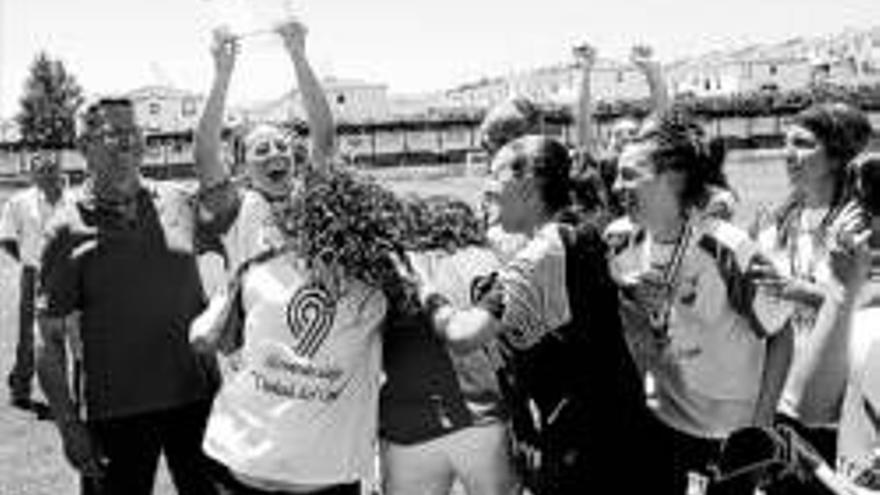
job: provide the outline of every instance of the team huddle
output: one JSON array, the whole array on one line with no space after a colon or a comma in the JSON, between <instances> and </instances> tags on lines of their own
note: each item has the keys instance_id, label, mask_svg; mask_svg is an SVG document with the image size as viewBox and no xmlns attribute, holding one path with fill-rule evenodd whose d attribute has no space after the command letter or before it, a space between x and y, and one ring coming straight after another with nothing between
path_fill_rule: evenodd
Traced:
<instances>
[{"instance_id":1,"label":"team huddle","mask_svg":"<svg viewBox=\"0 0 880 495\"><path fill-rule=\"evenodd\" d=\"M785 137L789 195L748 230L731 222L739 199L723 174L724 150L668 98L659 65L646 47L636 47L631 56L651 87L652 114L620 120L604 147L592 121L589 80L596 53L586 45L573 51L580 73L574 149L540 133L540 110L526 99L512 99L489 111L479 131L491 164L480 205L445 196L413 197L392 192L339 159L332 113L306 55L306 29L293 20L277 29L292 63L308 122L307 141L271 125L256 126L244 137L245 167L236 174L222 153L226 98L239 50L239 39L219 29L213 38L214 79L195 137L197 188L142 179L138 170L145 147L129 100L103 99L87 107L78 139L90 175L84 185L68 192L58 188L58 163L36 167L35 189L6 205L0 228L2 245L22 263L22 329L37 323L36 365L21 350L9 382L14 399L27 400L34 366L61 436L65 457L81 475L82 494L150 494L162 454L180 494L358 494L374 488L388 495L448 495L457 483L467 495L599 493L719 494L870 493L880 489L880 384L875 347L856 360L850 350L855 317L870 277L872 235L877 238L877 162L859 159L873 132L864 113L844 103L817 103L794 116ZM755 430L789 448L787 460L746 455L733 447ZM222 256L224 284L208 292L198 260L208 251ZM23 239L15 208L39 220L42 238Z\"/></svg>"}]
</instances>

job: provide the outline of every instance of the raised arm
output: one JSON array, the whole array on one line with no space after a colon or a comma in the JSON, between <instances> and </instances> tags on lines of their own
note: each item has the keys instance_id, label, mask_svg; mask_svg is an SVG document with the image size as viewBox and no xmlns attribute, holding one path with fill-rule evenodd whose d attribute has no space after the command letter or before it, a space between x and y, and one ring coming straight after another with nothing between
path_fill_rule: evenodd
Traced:
<instances>
[{"instance_id":1,"label":"raised arm","mask_svg":"<svg viewBox=\"0 0 880 495\"><path fill-rule=\"evenodd\" d=\"M307 33L305 26L296 21L291 21L277 28L294 66L298 86L302 99L308 122L311 144L310 150L312 166L319 168L328 167L335 150L335 127L331 111L324 92L308 61L306 54L305 40Z\"/></svg>"},{"instance_id":2,"label":"raised arm","mask_svg":"<svg viewBox=\"0 0 880 495\"><path fill-rule=\"evenodd\" d=\"M579 70L578 96L575 103L574 115L576 127L576 147L579 152L587 152L595 156L597 148L593 117L593 106L591 88L591 74L595 63L596 53L594 48L588 44L583 44L573 48L573 54Z\"/></svg>"},{"instance_id":3,"label":"raised arm","mask_svg":"<svg viewBox=\"0 0 880 495\"><path fill-rule=\"evenodd\" d=\"M630 56L631 62L642 72L645 77L649 87L651 103L651 111L656 112L661 111L669 107L671 103L666 83L661 65L653 56L653 51L650 47L643 45L637 45L632 48Z\"/></svg>"},{"instance_id":4,"label":"raised arm","mask_svg":"<svg viewBox=\"0 0 880 495\"><path fill-rule=\"evenodd\" d=\"M227 95L239 47L236 38L227 31L221 29L215 31L211 50L214 61L214 77L210 93L197 127L195 143L195 155L196 171L200 186L203 190L207 190L229 179L229 171L221 156L222 142L222 131Z\"/></svg>"}]
</instances>

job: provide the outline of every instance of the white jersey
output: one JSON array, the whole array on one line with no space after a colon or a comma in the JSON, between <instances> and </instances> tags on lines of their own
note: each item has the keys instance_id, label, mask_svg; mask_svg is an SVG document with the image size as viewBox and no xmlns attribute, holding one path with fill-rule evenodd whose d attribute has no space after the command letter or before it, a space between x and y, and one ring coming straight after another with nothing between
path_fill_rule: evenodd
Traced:
<instances>
[{"instance_id":1,"label":"white jersey","mask_svg":"<svg viewBox=\"0 0 880 495\"><path fill-rule=\"evenodd\" d=\"M657 383L658 417L671 426L696 437L723 438L734 430L751 424L760 390L765 353L765 345L762 338L783 328L791 311L790 305L771 297L759 289L743 285L751 283L745 274L758 252L757 247L741 230L726 222L709 218L694 220L669 301L665 339L656 339L648 328L627 328L628 332L645 333L652 343L653 354L647 364ZM623 286L637 287L668 263L676 246L655 243L648 232L640 232L638 240L620 243L617 253L611 260L613 277ZM742 299L733 300L731 293L743 294Z\"/></svg>"},{"instance_id":2,"label":"white jersey","mask_svg":"<svg viewBox=\"0 0 880 495\"><path fill-rule=\"evenodd\" d=\"M234 221L222 238L227 256L229 273L233 273L244 262L269 249L280 247L283 242L283 236L275 224L270 204L262 194L252 189L244 189L241 193L241 201L237 215Z\"/></svg>"},{"instance_id":3,"label":"white jersey","mask_svg":"<svg viewBox=\"0 0 880 495\"><path fill-rule=\"evenodd\" d=\"M35 267L39 266L48 220L70 200L67 191L63 192L61 198L54 205L49 203L44 194L38 187L32 186L11 196L4 205L0 217L0 240L14 240L18 246L21 263L26 266Z\"/></svg>"},{"instance_id":4,"label":"white jersey","mask_svg":"<svg viewBox=\"0 0 880 495\"><path fill-rule=\"evenodd\" d=\"M338 299L310 277L302 262L287 254L249 268L243 279L243 303L246 316L241 370L224 384L215 400L205 435L204 446L207 453L227 466L239 477L263 489L281 489L300 486L323 486L357 481L373 470L381 366L380 327L385 315L386 301L382 293L357 282L346 282Z\"/></svg>"},{"instance_id":5,"label":"white jersey","mask_svg":"<svg viewBox=\"0 0 880 495\"><path fill-rule=\"evenodd\" d=\"M868 469L880 475L880 307L869 307L856 312L853 319L853 332L860 344L854 355L853 363L853 372L849 380L842 409L838 440L837 470L851 479L857 479Z\"/></svg>"},{"instance_id":6,"label":"white jersey","mask_svg":"<svg viewBox=\"0 0 880 495\"><path fill-rule=\"evenodd\" d=\"M832 223L823 242L815 235L823 218L827 215L828 208L803 209L793 227L788 246L780 246L778 240L780 233L775 225L768 227L759 234L758 240L763 250L770 258L779 272L785 276L807 280L830 292L838 284L832 275L830 261L830 244L836 235L836 224ZM795 304L795 312L792 320L794 331L794 350L788 379L780 398L779 411L808 425L834 425L839 421L840 401L844 390L826 390L821 394L815 394L808 400L804 400L803 387L797 380L802 374L797 372L807 366L805 362L813 353L815 330L819 309L806 304Z\"/></svg>"}]
</instances>

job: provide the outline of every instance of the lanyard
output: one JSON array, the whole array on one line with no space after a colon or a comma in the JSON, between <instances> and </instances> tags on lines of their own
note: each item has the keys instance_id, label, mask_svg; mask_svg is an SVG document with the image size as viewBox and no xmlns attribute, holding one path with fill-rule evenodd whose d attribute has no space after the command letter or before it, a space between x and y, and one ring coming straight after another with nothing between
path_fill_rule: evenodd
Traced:
<instances>
[{"instance_id":1,"label":"lanyard","mask_svg":"<svg viewBox=\"0 0 880 495\"><path fill-rule=\"evenodd\" d=\"M649 321L652 331L659 337L664 340L668 337L668 329L669 319L680 280L681 269L685 255L694 231L693 217L689 216L686 220L681 234L676 242L669 262L665 265L661 274L661 282L662 296L660 304L649 308ZM650 263L651 240L649 236L646 240L646 257Z\"/></svg>"}]
</instances>

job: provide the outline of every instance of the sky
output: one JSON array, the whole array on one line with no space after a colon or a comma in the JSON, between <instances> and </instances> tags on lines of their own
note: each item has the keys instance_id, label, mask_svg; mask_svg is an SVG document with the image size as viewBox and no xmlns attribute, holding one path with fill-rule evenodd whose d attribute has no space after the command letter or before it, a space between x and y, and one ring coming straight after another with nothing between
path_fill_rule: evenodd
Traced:
<instances>
[{"instance_id":1,"label":"sky","mask_svg":"<svg viewBox=\"0 0 880 495\"><path fill-rule=\"evenodd\" d=\"M62 60L89 94L120 93L150 84L166 84L207 93L213 72L209 50L210 32L231 11L244 12L254 26L281 9L285 1L309 28L308 54L319 75L386 83L392 93L411 93L445 89L486 76L497 76L517 70L568 61L572 44L589 40L603 57L623 59L635 42L651 44L662 61L755 42L779 42L794 36L832 34L847 27L864 28L880 24L880 0L734 0L726 2L703 0L257 0L0 0L0 118L15 115L29 65L40 49ZM232 103L274 99L292 86L293 72L279 44L272 37L258 36L245 41L230 92Z\"/></svg>"}]
</instances>

